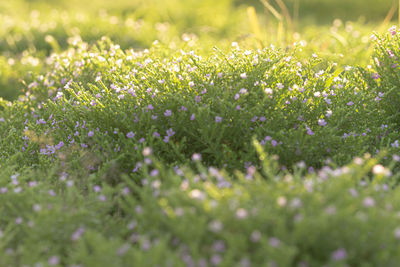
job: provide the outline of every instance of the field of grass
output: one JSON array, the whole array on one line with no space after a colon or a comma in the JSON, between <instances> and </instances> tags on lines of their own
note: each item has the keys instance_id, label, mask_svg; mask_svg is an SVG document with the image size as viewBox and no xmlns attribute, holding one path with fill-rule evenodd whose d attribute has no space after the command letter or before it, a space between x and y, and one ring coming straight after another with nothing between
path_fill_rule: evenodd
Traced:
<instances>
[{"instance_id":1,"label":"field of grass","mask_svg":"<svg viewBox=\"0 0 400 267\"><path fill-rule=\"evenodd\" d=\"M303 0L274 1L204 0L98 1L14 0L0 3L0 266L264 266L397 266L400 261L400 143L400 30L396 29L397 3L390 1L329 1Z\"/></svg>"}]
</instances>

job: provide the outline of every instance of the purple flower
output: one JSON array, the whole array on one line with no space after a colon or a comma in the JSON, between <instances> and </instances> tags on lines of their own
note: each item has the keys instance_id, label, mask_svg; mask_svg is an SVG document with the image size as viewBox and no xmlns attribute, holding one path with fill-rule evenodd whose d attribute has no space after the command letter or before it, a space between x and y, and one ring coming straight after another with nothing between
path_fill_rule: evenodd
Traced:
<instances>
[{"instance_id":1,"label":"purple flower","mask_svg":"<svg viewBox=\"0 0 400 267\"><path fill-rule=\"evenodd\" d=\"M318 121L318 125L322 126L326 126L327 124L327 122L323 119L319 119Z\"/></svg>"},{"instance_id":2,"label":"purple flower","mask_svg":"<svg viewBox=\"0 0 400 267\"><path fill-rule=\"evenodd\" d=\"M35 122L38 124L45 124L46 123L45 120L41 119L40 119Z\"/></svg>"},{"instance_id":3,"label":"purple flower","mask_svg":"<svg viewBox=\"0 0 400 267\"><path fill-rule=\"evenodd\" d=\"M130 88L127 92L133 96L134 98L136 96L135 91L133 88Z\"/></svg>"},{"instance_id":4,"label":"purple flower","mask_svg":"<svg viewBox=\"0 0 400 267\"><path fill-rule=\"evenodd\" d=\"M373 75L372 73L372 78L375 80L380 78L380 75L378 73L374 73Z\"/></svg>"},{"instance_id":5,"label":"purple flower","mask_svg":"<svg viewBox=\"0 0 400 267\"><path fill-rule=\"evenodd\" d=\"M373 207L375 204L375 200L371 197L366 197L365 199L364 197L363 203L364 207Z\"/></svg>"},{"instance_id":6,"label":"purple flower","mask_svg":"<svg viewBox=\"0 0 400 267\"><path fill-rule=\"evenodd\" d=\"M83 234L85 232L85 228L81 227L79 228L71 235L71 239L72 241L76 241L80 239L80 238Z\"/></svg>"},{"instance_id":7,"label":"purple flower","mask_svg":"<svg viewBox=\"0 0 400 267\"><path fill-rule=\"evenodd\" d=\"M132 138L136 135L132 132L128 132L126 135L127 138Z\"/></svg>"},{"instance_id":8,"label":"purple flower","mask_svg":"<svg viewBox=\"0 0 400 267\"><path fill-rule=\"evenodd\" d=\"M214 242L212 246L213 251L216 252L224 252L226 248L225 243L223 241L219 240L218 240Z\"/></svg>"},{"instance_id":9,"label":"purple flower","mask_svg":"<svg viewBox=\"0 0 400 267\"><path fill-rule=\"evenodd\" d=\"M387 52L390 58L394 58L395 56L395 55L391 50L387 49Z\"/></svg>"},{"instance_id":10,"label":"purple flower","mask_svg":"<svg viewBox=\"0 0 400 267\"><path fill-rule=\"evenodd\" d=\"M142 167L142 163L141 162L137 162L139 163L136 163L135 167L132 171L132 172L136 172Z\"/></svg>"},{"instance_id":11,"label":"purple flower","mask_svg":"<svg viewBox=\"0 0 400 267\"><path fill-rule=\"evenodd\" d=\"M158 132L154 132L153 134L155 138L156 136L156 138L160 137L160 134Z\"/></svg>"},{"instance_id":12,"label":"purple flower","mask_svg":"<svg viewBox=\"0 0 400 267\"><path fill-rule=\"evenodd\" d=\"M127 243L123 244L117 251L118 255L122 256L122 255L126 254L129 250L130 249L130 245Z\"/></svg>"},{"instance_id":13,"label":"purple flower","mask_svg":"<svg viewBox=\"0 0 400 267\"><path fill-rule=\"evenodd\" d=\"M351 106L355 103L353 101L349 101L347 104L349 106Z\"/></svg>"},{"instance_id":14,"label":"purple flower","mask_svg":"<svg viewBox=\"0 0 400 267\"><path fill-rule=\"evenodd\" d=\"M273 147L277 146L278 142L276 140L272 140L271 143Z\"/></svg>"},{"instance_id":15,"label":"purple flower","mask_svg":"<svg viewBox=\"0 0 400 267\"><path fill-rule=\"evenodd\" d=\"M210 261L213 266L217 266L218 265L222 262L222 257L218 254L213 255L210 259Z\"/></svg>"},{"instance_id":16,"label":"purple flower","mask_svg":"<svg viewBox=\"0 0 400 267\"><path fill-rule=\"evenodd\" d=\"M158 175L159 173L160 172L156 169L154 169L150 172L150 176L154 177Z\"/></svg>"},{"instance_id":17,"label":"purple flower","mask_svg":"<svg viewBox=\"0 0 400 267\"><path fill-rule=\"evenodd\" d=\"M343 248L341 248L337 250L333 252L332 251L331 257L333 260L338 261L345 259L347 256L347 251Z\"/></svg>"},{"instance_id":18,"label":"purple flower","mask_svg":"<svg viewBox=\"0 0 400 267\"><path fill-rule=\"evenodd\" d=\"M48 259L48 264L51 266L58 265L60 261L60 258L57 256L53 256Z\"/></svg>"},{"instance_id":19,"label":"purple flower","mask_svg":"<svg viewBox=\"0 0 400 267\"><path fill-rule=\"evenodd\" d=\"M396 26L392 26L389 30L389 31L393 37L396 33Z\"/></svg>"},{"instance_id":20,"label":"purple flower","mask_svg":"<svg viewBox=\"0 0 400 267\"><path fill-rule=\"evenodd\" d=\"M251 235L251 241L255 243L259 241L261 238L261 232L257 230L256 230L252 232Z\"/></svg>"},{"instance_id":21,"label":"purple flower","mask_svg":"<svg viewBox=\"0 0 400 267\"><path fill-rule=\"evenodd\" d=\"M64 142L61 141L54 147L58 150L62 147L64 146Z\"/></svg>"},{"instance_id":22,"label":"purple flower","mask_svg":"<svg viewBox=\"0 0 400 267\"><path fill-rule=\"evenodd\" d=\"M169 137L174 135L175 133L171 127L169 130L168 128L167 132L166 130L167 136L169 136Z\"/></svg>"},{"instance_id":23,"label":"purple flower","mask_svg":"<svg viewBox=\"0 0 400 267\"><path fill-rule=\"evenodd\" d=\"M33 187L37 186L38 182L37 184L37 181L31 181L28 183L29 187Z\"/></svg>"},{"instance_id":24,"label":"purple flower","mask_svg":"<svg viewBox=\"0 0 400 267\"><path fill-rule=\"evenodd\" d=\"M190 119L192 122L195 118L195 114L192 114L190 118Z\"/></svg>"},{"instance_id":25,"label":"purple flower","mask_svg":"<svg viewBox=\"0 0 400 267\"><path fill-rule=\"evenodd\" d=\"M92 137L94 135L94 131L89 131L88 136L88 137Z\"/></svg>"},{"instance_id":26,"label":"purple flower","mask_svg":"<svg viewBox=\"0 0 400 267\"><path fill-rule=\"evenodd\" d=\"M216 116L215 119L216 122L219 123L222 121L222 118L218 116Z\"/></svg>"},{"instance_id":27,"label":"purple flower","mask_svg":"<svg viewBox=\"0 0 400 267\"><path fill-rule=\"evenodd\" d=\"M15 220L15 224L21 224L23 221L24 220L20 217L17 217Z\"/></svg>"},{"instance_id":28,"label":"purple flower","mask_svg":"<svg viewBox=\"0 0 400 267\"><path fill-rule=\"evenodd\" d=\"M172 115L172 111L170 110L166 110L164 114L167 118L168 117Z\"/></svg>"},{"instance_id":29,"label":"purple flower","mask_svg":"<svg viewBox=\"0 0 400 267\"><path fill-rule=\"evenodd\" d=\"M272 238L269 238L269 245L272 247L279 247L281 243L281 242L278 238L274 237L270 237Z\"/></svg>"}]
</instances>

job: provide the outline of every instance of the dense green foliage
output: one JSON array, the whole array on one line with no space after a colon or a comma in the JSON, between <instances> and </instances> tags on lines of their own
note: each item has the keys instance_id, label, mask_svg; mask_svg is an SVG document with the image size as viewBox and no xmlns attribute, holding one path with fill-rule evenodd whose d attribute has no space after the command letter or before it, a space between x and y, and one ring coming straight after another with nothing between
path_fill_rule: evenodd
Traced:
<instances>
[{"instance_id":1,"label":"dense green foliage","mask_svg":"<svg viewBox=\"0 0 400 267\"><path fill-rule=\"evenodd\" d=\"M400 114L398 109L400 76L400 32L393 26L387 33L371 35L371 26L335 20L332 26L310 26L293 35L294 44L283 38L241 38L244 29L245 9L239 1L182 1L154 1L147 5L138 0L127 10L128 1L117 1L115 5L107 6L108 1L97 1L75 13L78 1L72 2L43 0L1 2L0 6L10 14L0 15L0 89L0 151L0 266L316 266L396 266L400 260L399 149ZM106 4L99 17L94 5ZM159 3L157 15L148 15L156 9L154 3ZM11 14L20 7L20 15ZM28 14L28 23L21 14Z\"/></svg>"}]
</instances>

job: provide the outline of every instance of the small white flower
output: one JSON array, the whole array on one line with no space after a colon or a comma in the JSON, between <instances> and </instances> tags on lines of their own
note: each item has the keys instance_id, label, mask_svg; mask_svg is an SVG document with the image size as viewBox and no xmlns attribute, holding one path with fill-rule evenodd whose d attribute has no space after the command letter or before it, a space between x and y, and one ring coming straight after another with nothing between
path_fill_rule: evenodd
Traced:
<instances>
[{"instance_id":1,"label":"small white flower","mask_svg":"<svg viewBox=\"0 0 400 267\"><path fill-rule=\"evenodd\" d=\"M236 213L236 217L239 219L243 219L247 218L248 214L248 213L245 209L241 208L237 210Z\"/></svg>"},{"instance_id":2,"label":"small white flower","mask_svg":"<svg viewBox=\"0 0 400 267\"><path fill-rule=\"evenodd\" d=\"M279 206L285 206L287 202L287 200L284 196L280 196L279 198L278 196L277 203Z\"/></svg>"},{"instance_id":3,"label":"small white flower","mask_svg":"<svg viewBox=\"0 0 400 267\"><path fill-rule=\"evenodd\" d=\"M264 91L265 93L270 95L270 94L274 93L273 92L271 88L266 88Z\"/></svg>"},{"instance_id":4,"label":"small white flower","mask_svg":"<svg viewBox=\"0 0 400 267\"><path fill-rule=\"evenodd\" d=\"M391 171L386 168L382 165L380 164L378 164L373 167L372 172L376 175L380 175L389 176L391 175Z\"/></svg>"},{"instance_id":5,"label":"small white flower","mask_svg":"<svg viewBox=\"0 0 400 267\"><path fill-rule=\"evenodd\" d=\"M194 199L200 200L204 200L206 196L205 197L205 193L197 189L193 189L195 190L190 191L189 196Z\"/></svg>"}]
</instances>

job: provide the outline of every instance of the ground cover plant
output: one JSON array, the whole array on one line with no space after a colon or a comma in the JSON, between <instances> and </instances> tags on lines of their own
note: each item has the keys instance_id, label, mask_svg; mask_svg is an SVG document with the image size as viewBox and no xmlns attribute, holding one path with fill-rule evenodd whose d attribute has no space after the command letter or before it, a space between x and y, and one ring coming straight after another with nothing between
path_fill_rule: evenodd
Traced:
<instances>
[{"instance_id":1,"label":"ground cover plant","mask_svg":"<svg viewBox=\"0 0 400 267\"><path fill-rule=\"evenodd\" d=\"M399 43L400 33L395 26L381 33L373 33L369 25L336 20L329 26L310 26L294 35L291 43L283 37L257 39L257 30L251 29L253 37L235 39L245 9L239 2L222 1L216 9L221 18L214 27L217 31L207 37L201 29L211 22L200 11L212 10L208 4L200 5L192 21L186 5L172 9L174 3L160 4L160 18L144 16L156 7L137 4L133 9L122 12L125 1L104 11L100 19L89 9L76 16L63 1L51 5L67 8L60 17L57 9L49 10L49 0L1 3L9 12L27 4L31 21L25 26L17 15L0 16L7 26L2 27L1 58L0 136L0 266L396 266L400 259L399 152ZM185 18L181 23L172 24L170 32L162 34L152 26L164 19L165 9L172 19ZM131 35L129 21L149 27ZM195 33L182 35L190 25ZM227 7L235 11L235 16L229 17ZM116 20L121 27L113 31Z\"/></svg>"}]
</instances>

